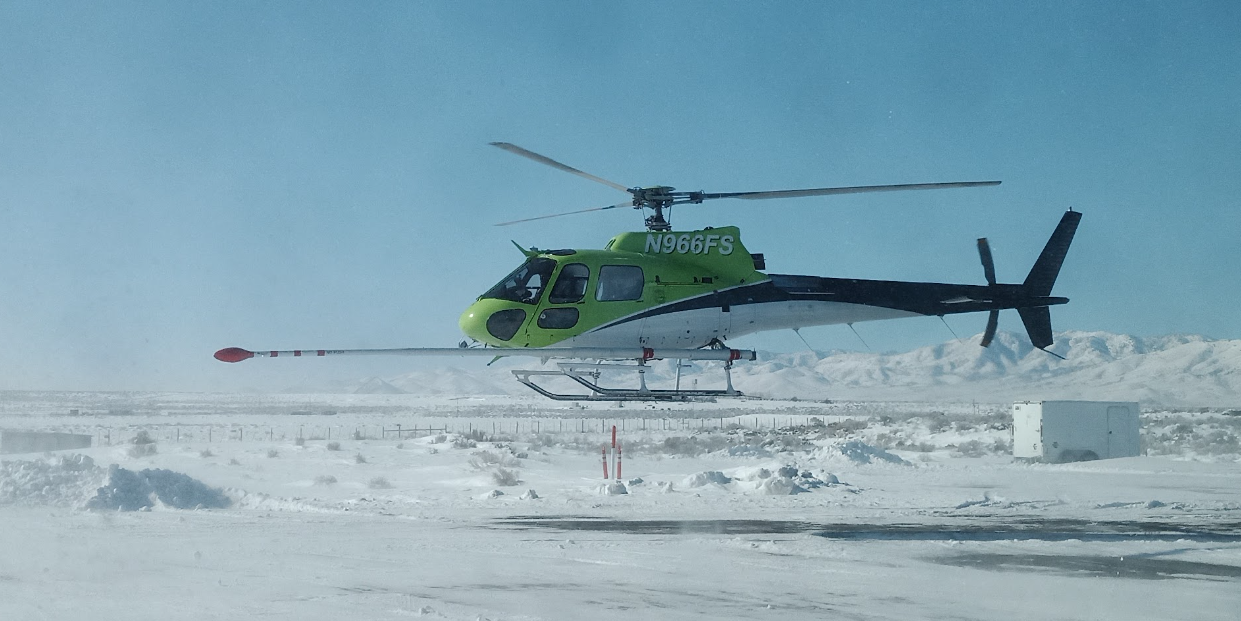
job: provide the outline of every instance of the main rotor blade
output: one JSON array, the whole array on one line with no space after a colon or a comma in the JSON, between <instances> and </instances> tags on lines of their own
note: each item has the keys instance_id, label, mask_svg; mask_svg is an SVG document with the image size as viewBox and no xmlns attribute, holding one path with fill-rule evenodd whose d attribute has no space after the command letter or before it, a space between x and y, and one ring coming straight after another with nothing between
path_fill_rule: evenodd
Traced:
<instances>
[{"instance_id":1,"label":"main rotor blade","mask_svg":"<svg viewBox=\"0 0 1241 621\"><path fill-rule=\"evenodd\" d=\"M633 207L632 201L607 206L560 213L510 221L495 224L494 226L506 226L514 224L552 218L569 215L606 210L625 207Z\"/></svg>"},{"instance_id":2,"label":"main rotor blade","mask_svg":"<svg viewBox=\"0 0 1241 621\"><path fill-rule=\"evenodd\" d=\"M995 285L997 281L993 259L987 238L978 238L977 244L980 257L984 270L985 279L988 285Z\"/></svg>"},{"instance_id":3,"label":"main rotor blade","mask_svg":"<svg viewBox=\"0 0 1241 621\"><path fill-rule=\"evenodd\" d=\"M629 191L628 187L590 174L547 157L507 142L491 142L489 144L518 155L569 173L574 174L625 192Z\"/></svg>"},{"instance_id":4,"label":"main rotor blade","mask_svg":"<svg viewBox=\"0 0 1241 621\"><path fill-rule=\"evenodd\" d=\"M862 186L808 189L723 193L704 193L699 196L704 199L728 198L757 199L789 198L830 195L892 191L945 189L999 185L1002 181L979 181L975 182L959 182Z\"/></svg>"}]
</instances>

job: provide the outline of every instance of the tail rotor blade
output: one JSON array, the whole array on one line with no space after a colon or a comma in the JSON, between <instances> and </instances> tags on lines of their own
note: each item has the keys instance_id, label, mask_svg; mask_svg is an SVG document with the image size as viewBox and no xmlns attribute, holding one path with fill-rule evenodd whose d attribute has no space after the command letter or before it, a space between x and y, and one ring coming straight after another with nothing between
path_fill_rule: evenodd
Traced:
<instances>
[{"instance_id":1,"label":"tail rotor blade","mask_svg":"<svg viewBox=\"0 0 1241 621\"><path fill-rule=\"evenodd\" d=\"M998 324L999 310L992 310L989 314L988 320L980 345L985 348L991 344L998 328Z\"/></svg>"},{"instance_id":2,"label":"tail rotor blade","mask_svg":"<svg viewBox=\"0 0 1241 621\"><path fill-rule=\"evenodd\" d=\"M992 253L987 238L979 238L977 241L978 250L984 270L984 274L988 285L995 285L997 281L996 276Z\"/></svg>"},{"instance_id":3,"label":"tail rotor blade","mask_svg":"<svg viewBox=\"0 0 1241 621\"><path fill-rule=\"evenodd\" d=\"M979 238L976 242L986 281L989 286L994 286L997 282L993 258L987 238ZM988 319L980 345L985 348L991 344L998 328L999 310L991 310Z\"/></svg>"}]
</instances>

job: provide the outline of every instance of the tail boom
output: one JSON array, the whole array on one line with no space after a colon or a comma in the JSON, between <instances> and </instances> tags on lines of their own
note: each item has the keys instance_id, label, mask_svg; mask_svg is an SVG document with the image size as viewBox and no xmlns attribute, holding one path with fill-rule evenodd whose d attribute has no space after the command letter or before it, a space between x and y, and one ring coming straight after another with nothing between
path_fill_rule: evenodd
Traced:
<instances>
[{"instance_id":1,"label":"tail boom","mask_svg":"<svg viewBox=\"0 0 1241 621\"><path fill-rule=\"evenodd\" d=\"M725 301L734 306L757 302L820 302L853 305L855 318L842 320L839 316L847 313L822 313L824 321L802 320L797 327L885 318L864 309L886 309L915 315L934 316L979 312L997 313L1002 310L1013 309L1019 311L1033 346L1044 349L1053 343L1049 307L1069 303L1069 298L1052 296L1051 292L1083 214L1069 210L1064 215L1022 284L996 283L990 248L985 239L979 239L979 251L988 284L977 285L869 280L771 274L770 281L733 290ZM994 314L989 319L982 344L988 346L996 328Z\"/></svg>"}]
</instances>

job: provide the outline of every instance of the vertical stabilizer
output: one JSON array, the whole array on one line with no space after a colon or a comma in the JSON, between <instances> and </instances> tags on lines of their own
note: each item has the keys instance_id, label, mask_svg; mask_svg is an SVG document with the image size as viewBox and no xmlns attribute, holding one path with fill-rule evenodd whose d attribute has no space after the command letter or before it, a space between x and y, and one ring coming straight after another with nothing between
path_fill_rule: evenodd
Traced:
<instances>
[{"instance_id":1,"label":"vertical stabilizer","mask_svg":"<svg viewBox=\"0 0 1241 621\"><path fill-rule=\"evenodd\" d=\"M1045 246L1040 256L1030 271L1023 284L1029 296L1049 296L1073 238L1082 214L1071 210L1065 213L1057 227Z\"/></svg>"},{"instance_id":2,"label":"vertical stabilizer","mask_svg":"<svg viewBox=\"0 0 1241 621\"><path fill-rule=\"evenodd\" d=\"M1070 210L1064 215L1023 283L1023 294L1033 301L1043 302L1043 305L1019 306L1017 309L1033 346L1044 351L1053 343L1053 339L1049 308L1046 301L1036 299L1046 298L1050 295L1081 218L1081 213Z\"/></svg>"}]
</instances>

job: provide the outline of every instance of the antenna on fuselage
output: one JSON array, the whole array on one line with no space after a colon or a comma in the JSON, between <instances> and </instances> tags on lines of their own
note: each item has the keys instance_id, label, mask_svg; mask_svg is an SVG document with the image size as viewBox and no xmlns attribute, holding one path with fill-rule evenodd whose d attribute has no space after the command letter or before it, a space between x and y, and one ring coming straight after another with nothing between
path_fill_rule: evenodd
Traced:
<instances>
[{"instance_id":1,"label":"antenna on fuselage","mask_svg":"<svg viewBox=\"0 0 1241 621\"><path fill-rule=\"evenodd\" d=\"M809 343L800 332L800 328L791 328L803 342L811 352L817 351Z\"/></svg>"},{"instance_id":2,"label":"antenna on fuselage","mask_svg":"<svg viewBox=\"0 0 1241 621\"><path fill-rule=\"evenodd\" d=\"M948 323L943 315L939 315L939 317L945 326L957 341L960 341L961 339Z\"/></svg>"},{"instance_id":3,"label":"antenna on fuselage","mask_svg":"<svg viewBox=\"0 0 1241 621\"><path fill-rule=\"evenodd\" d=\"M868 351L873 351L862 337L854 327L852 322L846 324L853 332L859 339L861 341Z\"/></svg>"}]
</instances>

